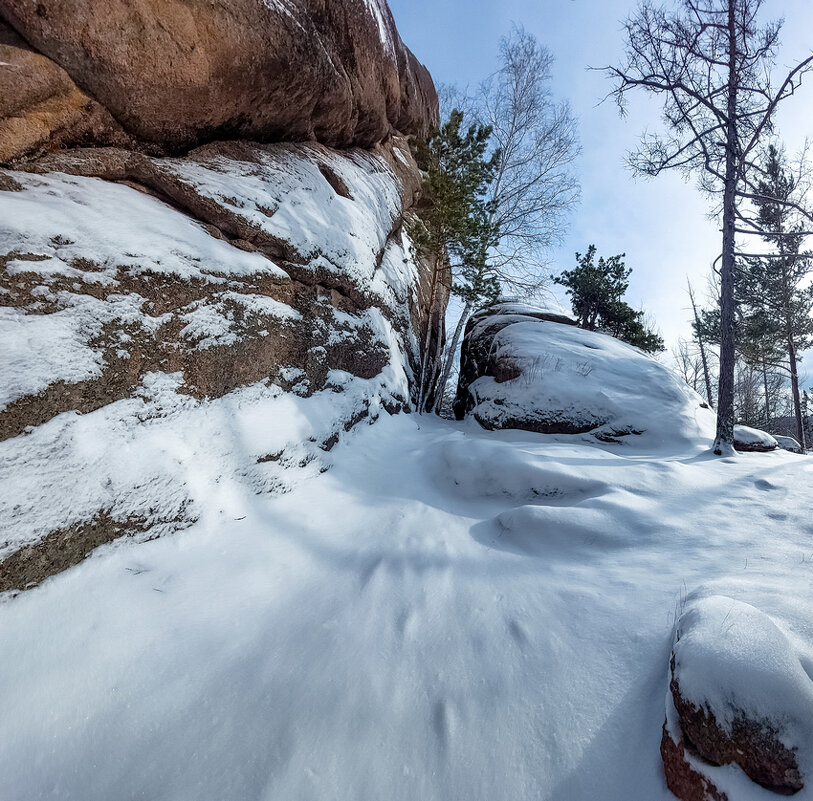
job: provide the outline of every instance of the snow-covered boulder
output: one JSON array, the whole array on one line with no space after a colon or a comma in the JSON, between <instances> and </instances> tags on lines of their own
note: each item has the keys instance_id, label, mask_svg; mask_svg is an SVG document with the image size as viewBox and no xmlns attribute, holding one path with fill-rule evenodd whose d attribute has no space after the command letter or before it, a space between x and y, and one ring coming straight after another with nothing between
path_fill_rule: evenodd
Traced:
<instances>
[{"instance_id":1,"label":"snow-covered boulder","mask_svg":"<svg viewBox=\"0 0 813 801\"><path fill-rule=\"evenodd\" d=\"M813 683L789 637L773 619L749 604L724 596L709 596L690 603L678 621L670 664L670 681L661 749L669 788L682 800L736 798L737 777L716 766L735 765L752 781L772 791L787 795L802 789L813 766Z\"/></svg>"},{"instance_id":2,"label":"snow-covered boulder","mask_svg":"<svg viewBox=\"0 0 813 801\"><path fill-rule=\"evenodd\" d=\"M462 350L460 378L455 408L458 419L469 414L486 429L517 428L553 435L578 435L589 441L606 443L635 442L646 446L707 444L714 432L714 416L699 396L666 367L639 350L609 336L580 329L569 318L547 311L513 304L506 308L499 305L479 312L469 321Z\"/></svg>"},{"instance_id":3,"label":"snow-covered boulder","mask_svg":"<svg viewBox=\"0 0 813 801\"><path fill-rule=\"evenodd\" d=\"M775 450L778 446L777 440L770 434L761 430L742 425L734 425L734 446L736 450L743 452L767 452Z\"/></svg>"},{"instance_id":4,"label":"snow-covered boulder","mask_svg":"<svg viewBox=\"0 0 813 801\"><path fill-rule=\"evenodd\" d=\"M802 453L802 449L798 441L794 437L779 435L772 435L777 444L778 447L782 449L793 453L800 454Z\"/></svg>"}]
</instances>

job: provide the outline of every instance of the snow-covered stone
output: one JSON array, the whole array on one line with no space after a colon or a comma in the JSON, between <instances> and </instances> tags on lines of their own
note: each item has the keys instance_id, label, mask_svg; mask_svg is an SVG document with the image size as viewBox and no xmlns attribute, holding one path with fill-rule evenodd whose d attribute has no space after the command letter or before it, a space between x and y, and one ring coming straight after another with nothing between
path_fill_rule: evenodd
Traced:
<instances>
[{"instance_id":1,"label":"snow-covered stone","mask_svg":"<svg viewBox=\"0 0 813 801\"><path fill-rule=\"evenodd\" d=\"M18 472L39 464L39 479L29 475L25 502L18 496L7 514L0 551L0 589L20 589L66 567L107 539L128 535L142 539L189 524L194 505L182 483L156 469L120 482L112 460L91 461L80 470L95 485L118 487L113 493L76 490L65 509L48 501L77 469L75 458L36 457L30 434L66 415L85 414L142 396L162 376L174 376L160 408L169 408L186 400L211 401L243 387L273 385L298 397L343 395L327 433L318 426L305 438L329 448L366 414L409 408L425 324L428 269L415 254L407 229L420 178L406 143L399 139L372 150L333 151L320 145L217 143L176 159L160 159L113 149L68 151L37 161L26 171L6 171L0 203L0 439L25 437L27 458L15 458ZM86 428L67 426L81 453Z\"/></svg>"},{"instance_id":2,"label":"snow-covered stone","mask_svg":"<svg viewBox=\"0 0 813 801\"><path fill-rule=\"evenodd\" d=\"M773 437L776 442L778 447L782 449L793 453L800 454L802 453L802 449L798 441L794 437L773 434Z\"/></svg>"},{"instance_id":3,"label":"snow-covered stone","mask_svg":"<svg viewBox=\"0 0 813 801\"><path fill-rule=\"evenodd\" d=\"M714 431L714 417L701 398L664 365L637 349L606 335L577 328L569 319L547 310L511 305L504 309L499 305L476 314L468 324L462 352L456 411L458 417L470 415L487 429L519 428L550 435L577 435L586 441L657 446L707 445Z\"/></svg>"},{"instance_id":4,"label":"snow-covered stone","mask_svg":"<svg viewBox=\"0 0 813 801\"><path fill-rule=\"evenodd\" d=\"M734 446L736 450L743 452L767 452L775 450L778 446L777 440L770 434L761 430L742 425L734 425Z\"/></svg>"},{"instance_id":5,"label":"snow-covered stone","mask_svg":"<svg viewBox=\"0 0 813 801\"><path fill-rule=\"evenodd\" d=\"M664 739L671 738L662 748L671 789L685 801L694 801L695 794L686 789L699 783L694 774L704 777L710 798L737 797L726 786L725 773L704 771L703 762L709 765L736 765L755 783L780 794L792 794L802 789L813 765L813 682L801 661L806 657L796 649L785 632L769 616L749 604L724 596L714 595L693 600L678 620L670 665L670 683ZM674 761L673 752L678 748L684 752L684 768Z\"/></svg>"}]
</instances>

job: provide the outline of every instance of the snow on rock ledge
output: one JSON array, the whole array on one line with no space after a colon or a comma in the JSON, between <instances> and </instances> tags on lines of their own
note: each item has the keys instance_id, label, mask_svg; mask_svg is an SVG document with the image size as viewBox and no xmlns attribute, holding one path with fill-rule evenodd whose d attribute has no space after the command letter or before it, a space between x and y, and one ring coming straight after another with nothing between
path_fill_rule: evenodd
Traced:
<instances>
[{"instance_id":1,"label":"snow on rock ledge","mask_svg":"<svg viewBox=\"0 0 813 801\"><path fill-rule=\"evenodd\" d=\"M0 172L0 440L8 443L7 463L29 478L26 491L0 497L0 591L23 588L72 563L100 544L126 534L146 539L194 520L196 496L160 458L118 480L113 456L82 465L82 454L101 433L94 426L67 424L78 413L94 417L104 428L108 408L160 392L161 402L129 413L131 424L186 404L205 404L251 385L298 398L333 397L331 422L302 437L320 451L329 450L343 432L368 415L408 408L426 315L428 269L416 258L407 231L420 177L405 141L396 138L372 150L334 151L319 145L213 143L180 159L159 159L112 148L65 151L29 165L28 172ZM65 494L66 476L86 469L92 486L120 488L99 493L88 489ZM285 416L269 410L271 430L289 427ZM32 465L61 464L39 475ZM65 440L56 444L48 438L57 430ZM130 454L137 463L143 455L139 445Z\"/></svg>"},{"instance_id":2,"label":"snow on rock ledge","mask_svg":"<svg viewBox=\"0 0 813 801\"><path fill-rule=\"evenodd\" d=\"M714 430L714 416L701 399L667 368L635 348L606 335L579 329L570 319L554 312L511 304L502 304L476 313L468 323L461 356L461 371L455 410L458 419L471 414L485 429L516 428L556 435L580 435L587 441L636 443L648 447L706 445Z\"/></svg>"},{"instance_id":3,"label":"snow on rock ledge","mask_svg":"<svg viewBox=\"0 0 813 801\"><path fill-rule=\"evenodd\" d=\"M670 666L670 682L661 749L669 788L682 800L740 798L742 777L716 766L737 765L749 779L767 789L787 796L803 788L813 766L813 683L787 636L771 618L749 604L723 596L712 596L693 601L678 620Z\"/></svg>"}]
</instances>

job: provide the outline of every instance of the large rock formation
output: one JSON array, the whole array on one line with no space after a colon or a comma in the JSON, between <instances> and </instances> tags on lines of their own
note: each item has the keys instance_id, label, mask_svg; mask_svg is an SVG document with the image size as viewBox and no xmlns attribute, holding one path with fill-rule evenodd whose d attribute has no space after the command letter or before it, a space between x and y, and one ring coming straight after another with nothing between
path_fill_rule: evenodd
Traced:
<instances>
[{"instance_id":1,"label":"large rock formation","mask_svg":"<svg viewBox=\"0 0 813 801\"><path fill-rule=\"evenodd\" d=\"M693 601L678 620L670 663L670 680L661 750L668 786L681 801L720 801L737 798L738 778L718 766L735 765L753 782L780 795L791 795L802 789L811 766L813 734L813 683L786 635L771 618L748 604L723 596L712 596Z\"/></svg>"},{"instance_id":2,"label":"large rock formation","mask_svg":"<svg viewBox=\"0 0 813 801\"><path fill-rule=\"evenodd\" d=\"M563 314L515 303L502 303L474 314L468 324L461 353L461 367L455 410L458 420L469 414L487 429L516 428L556 435L578 435L591 442L639 444L651 447L707 444L714 431L714 415L697 395L664 366L641 351L607 335L578 328Z\"/></svg>"},{"instance_id":3,"label":"large rock formation","mask_svg":"<svg viewBox=\"0 0 813 801\"><path fill-rule=\"evenodd\" d=\"M334 147L373 146L394 131L412 135L437 121L437 97L429 74L402 43L385 0L108 0L102 5L73 0L0 0L0 16L53 64L41 68L43 74L59 73L61 105L77 110L91 98L99 103L127 133L139 140L176 151L216 139L240 137L261 140L314 140ZM21 103L33 128L52 125L55 139L66 129L65 112L48 121L30 111L43 91L32 82L18 88L31 94ZM26 156L36 136L21 136L16 156ZM109 125L96 123L97 143L105 144L110 137ZM84 126L85 140L93 131Z\"/></svg>"},{"instance_id":4,"label":"large rock formation","mask_svg":"<svg viewBox=\"0 0 813 801\"><path fill-rule=\"evenodd\" d=\"M0 20L0 164L49 148L82 143L127 144L128 138L108 112L79 89L67 73L54 62L31 48L11 29Z\"/></svg>"},{"instance_id":5,"label":"large rock formation","mask_svg":"<svg viewBox=\"0 0 813 801\"><path fill-rule=\"evenodd\" d=\"M223 444L223 460L260 491L285 488L285 468L319 463L344 432L366 418L411 407L421 350L444 335L436 314L428 326L428 269L408 236L422 180L406 136L436 121L436 97L428 75L401 43L384 0L191 2L113 2L94 8L78 2L0 2L0 12L29 42L5 27L0 30L0 166L0 215L0 477L10 492L0 497L0 591L23 589L75 563L97 546L126 535L146 540L196 520L196 482L187 477L189 466L154 445L149 430L157 418L208 419L231 403L270 417L267 442ZM137 441L130 463L119 464L114 451Z\"/></svg>"}]
</instances>

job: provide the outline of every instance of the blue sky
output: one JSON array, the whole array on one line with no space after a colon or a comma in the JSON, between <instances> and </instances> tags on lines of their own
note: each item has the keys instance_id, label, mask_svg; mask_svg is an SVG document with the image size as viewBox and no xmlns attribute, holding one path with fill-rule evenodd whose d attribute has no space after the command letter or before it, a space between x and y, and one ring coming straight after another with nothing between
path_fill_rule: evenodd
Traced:
<instances>
[{"instance_id":1,"label":"blue sky","mask_svg":"<svg viewBox=\"0 0 813 801\"><path fill-rule=\"evenodd\" d=\"M658 128L660 107L655 100L640 99L623 120L612 103L598 104L611 86L601 73L588 71L587 66L604 66L618 61L622 50L621 20L636 6L634 0L389 0L403 40L429 69L437 83L475 84L496 68L498 38L515 22L521 24L554 54L554 91L569 100L579 120L583 154L578 165L584 200L573 216L566 241L553 256L560 270L573 265L575 251L582 252L593 242L602 256L625 252L627 265L633 269L628 300L649 311L671 347L679 335L689 336L686 276L704 292L711 264L719 250L719 233L706 216L708 207L703 196L674 173L648 181L634 180L623 164L624 155L645 128ZM767 17L786 19L779 65L791 64L813 48L813 0L766 0ZM806 135L813 140L813 75L799 95L788 100L780 119L781 131L791 150L798 149Z\"/></svg>"}]
</instances>

